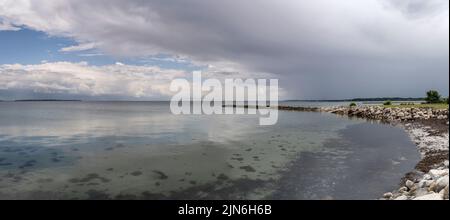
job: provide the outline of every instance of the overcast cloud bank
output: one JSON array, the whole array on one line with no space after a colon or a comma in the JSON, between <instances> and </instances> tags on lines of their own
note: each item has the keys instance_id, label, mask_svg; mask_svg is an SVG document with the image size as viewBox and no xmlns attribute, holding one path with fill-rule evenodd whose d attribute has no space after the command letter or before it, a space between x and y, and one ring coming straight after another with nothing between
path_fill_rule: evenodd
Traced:
<instances>
[{"instance_id":1,"label":"overcast cloud bank","mask_svg":"<svg viewBox=\"0 0 450 220\"><path fill-rule=\"evenodd\" d=\"M19 0L2 0L0 4L0 29L11 29L28 28L45 32L53 36L61 36L75 39L80 44L60 49L64 53L95 48L106 54L121 57L138 57L155 55L163 53L182 58L200 66L206 65L224 72L239 72L248 76L264 74L274 75L280 78L280 86L286 89L284 99L295 98L327 99L386 96L421 96L427 89L437 89L448 96L449 64L449 2L445 0L357 0L335 1L324 0L308 1L285 0L279 1L224 0L220 1L192 0L151 0L147 1L137 0L122 1L118 0L53 0L41 1ZM174 71L158 70L153 67L128 67L127 71L138 71L125 76L120 75L124 70L115 66L96 67L83 64L58 63L37 66L17 65L11 70L12 66L1 66L1 86L8 89L27 88L42 91L65 91L69 93L85 93L96 95L110 90L132 96L145 96L150 97L164 95L159 86L166 82L158 81L147 88L143 85L149 76L137 79L132 74L159 72L158 76L167 81L173 77ZM53 66L65 65L80 71L94 71L99 78L77 77L84 73L66 72ZM111 88L110 74L118 75L112 81L124 78L127 86L119 90ZM21 71L31 74L12 84L10 75ZM46 84L36 80L41 74L47 79Z\"/></svg>"}]
</instances>

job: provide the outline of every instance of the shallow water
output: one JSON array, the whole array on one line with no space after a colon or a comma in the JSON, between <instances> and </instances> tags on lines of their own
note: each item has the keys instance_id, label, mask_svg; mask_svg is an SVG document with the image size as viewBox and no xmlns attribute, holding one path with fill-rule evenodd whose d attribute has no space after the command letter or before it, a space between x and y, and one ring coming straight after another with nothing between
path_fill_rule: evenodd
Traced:
<instances>
[{"instance_id":1,"label":"shallow water","mask_svg":"<svg viewBox=\"0 0 450 220\"><path fill-rule=\"evenodd\" d=\"M394 189L404 174L413 168L418 159L415 147L401 129L384 125L368 123L362 120L351 120L328 114L300 112L280 112L278 124L271 126L258 126L258 115L175 116L170 113L168 103L162 102L2 102L0 106L0 199L268 199L365 199L376 198L386 191Z\"/></svg>"}]
</instances>

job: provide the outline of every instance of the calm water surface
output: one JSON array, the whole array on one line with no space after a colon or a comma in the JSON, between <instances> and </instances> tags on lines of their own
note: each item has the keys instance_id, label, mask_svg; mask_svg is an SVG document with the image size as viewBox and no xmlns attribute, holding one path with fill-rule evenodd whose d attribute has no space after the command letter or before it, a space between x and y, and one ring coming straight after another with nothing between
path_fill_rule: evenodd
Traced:
<instances>
[{"instance_id":1,"label":"calm water surface","mask_svg":"<svg viewBox=\"0 0 450 220\"><path fill-rule=\"evenodd\" d=\"M280 112L278 123L274 126L258 126L258 115L175 116L170 113L168 103L160 102L0 102L0 199L356 199L374 199L395 188L404 174L412 169L418 160L418 154L414 145L400 128L337 117L329 114L298 112Z\"/></svg>"}]
</instances>

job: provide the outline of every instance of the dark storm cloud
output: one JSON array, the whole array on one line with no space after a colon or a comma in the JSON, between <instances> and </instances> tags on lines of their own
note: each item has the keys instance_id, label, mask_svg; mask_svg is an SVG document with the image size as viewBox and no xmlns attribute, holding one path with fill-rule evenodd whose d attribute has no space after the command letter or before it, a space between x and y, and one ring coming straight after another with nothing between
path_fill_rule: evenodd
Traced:
<instances>
[{"instance_id":1,"label":"dark storm cloud","mask_svg":"<svg viewBox=\"0 0 450 220\"><path fill-rule=\"evenodd\" d=\"M227 0L218 1L196 0L157 0L145 1L141 0L121 1L117 0L79 1L59 0L40 2L21 0L0 2L0 16L11 24L22 25L52 34L73 37L81 43L92 43L105 52L113 55L126 56L143 56L161 53L166 53L188 58L198 63L209 64L225 68L230 65L243 72L259 72L276 74L281 80L280 85L288 91L288 98L335 98L377 96L421 96L425 90L435 88L448 95L448 61L449 55L448 0L371 0L363 1L357 0L335 1L326 0L310 1L283 0L279 1Z\"/></svg>"}]
</instances>

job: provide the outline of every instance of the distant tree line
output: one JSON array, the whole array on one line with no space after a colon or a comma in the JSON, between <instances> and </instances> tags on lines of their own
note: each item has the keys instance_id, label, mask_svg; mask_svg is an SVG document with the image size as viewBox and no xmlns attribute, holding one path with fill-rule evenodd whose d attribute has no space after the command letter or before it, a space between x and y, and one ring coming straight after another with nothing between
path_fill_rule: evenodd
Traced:
<instances>
[{"instance_id":1,"label":"distant tree line","mask_svg":"<svg viewBox=\"0 0 450 220\"><path fill-rule=\"evenodd\" d=\"M24 99L22 100L15 100L15 102L80 102L83 100L79 100L63 99Z\"/></svg>"},{"instance_id":2,"label":"distant tree line","mask_svg":"<svg viewBox=\"0 0 450 220\"><path fill-rule=\"evenodd\" d=\"M393 97L381 97L377 98L357 98L349 100L347 101L358 102L367 102L371 101L378 102L382 102L387 100L394 101L422 101L426 99L422 98L411 98Z\"/></svg>"}]
</instances>

